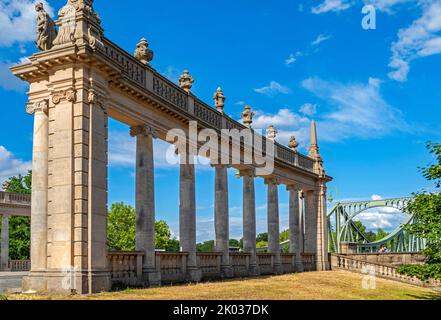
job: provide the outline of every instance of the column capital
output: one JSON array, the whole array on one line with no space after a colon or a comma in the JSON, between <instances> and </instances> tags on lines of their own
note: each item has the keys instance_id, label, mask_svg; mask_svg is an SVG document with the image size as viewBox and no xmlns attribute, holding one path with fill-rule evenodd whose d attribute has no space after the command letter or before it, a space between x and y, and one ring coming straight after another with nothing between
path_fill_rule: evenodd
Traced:
<instances>
[{"instance_id":1,"label":"column capital","mask_svg":"<svg viewBox=\"0 0 441 320\"><path fill-rule=\"evenodd\" d=\"M44 100L37 102L28 104L26 108L26 112L31 115L36 113L38 112L42 112L46 114L48 113L48 104L49 104L48 100Z\"/></svg>"},{"instance_id":2,"label":"column capital","mask_svg":"<svg viewBox=\"0 0 441 320\"><path fill-rule=\"evenodd\" d=\"M238 170L238 175L241 177L247 176L248 177L256 177L256 174L255 169L244 169L242 170Z\"/></svg>"},{"instance_id":3,"label":"column capital","mask_svg":"<svg viewBox=\"0 0 441 320\"><path fill-rule=\"evenodd\" d=\"M264 183L267 185L280 185L281 183L279 178L277 177L273 177L269 178L265 178Z\"/></svg>"},{"instance_id":4,"label":"column capital","mask_svg":"<svg viewBox=\"0 0 441 320\"><path fill-rule=\"evenodd\" d=\"M139 135L147 136L151 136L155 139L158 138L158 134L156 130L153 128L147 125L142 125L140 126L132 126L130 129L130 134L132 137L141 136Z\"/></svg>"}]
</instances>

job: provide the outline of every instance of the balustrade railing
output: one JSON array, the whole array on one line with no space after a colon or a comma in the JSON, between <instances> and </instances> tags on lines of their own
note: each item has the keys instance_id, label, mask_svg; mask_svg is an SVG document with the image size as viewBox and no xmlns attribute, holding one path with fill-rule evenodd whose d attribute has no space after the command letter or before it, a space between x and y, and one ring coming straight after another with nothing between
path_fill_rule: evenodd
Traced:
<instances>
[{"instance_id":1,"label":"balustrade railing","mask_svg":"<svg viewBox=\"0 0 441 320\"><path fill-rule=\"evenodd\" d=\"M404 275L398 273L398 268L393 266L373 263L361 260L354 259L347 256L339 255L331 255L331 267L334 269L338 269L361 273L407 283L420 286L441 287L441 280L430 280L426 282L422 281L418 278Z\"/></svg>"},{"instance_id":2,"label":"balustrade railing","mask_svg":"<svg viewBox=\"0 0 441 320\"><path fill-rule=\"evenodd\" d=\"M142 269L144 253L140 252L112 252L108 254L108 260L112 283L132 286L136 286L141 284L142 276Z\"/></svg>"},{"instance_id":3,"label":"balustrade railing","mask_svg":"<svg viewBox=\"0 0 441 320\"><path fill-rule=\"evenodd\" d=\"M285 273L290 273L295 271L296 260L296 256L295 254L287 253L282 253L281 256L281 262L282 272Z\"/></svg>"},{"instance_id":4,"label":"balustrade railing","mask_svg":"<svg viewBox=\"0 0 441 320\"><path fill-rule=\"evenodd\" d=\"M5 192L0 192L0 201L4 202L5 203L19 203L30 204L31 200L31 195L29 194L21 194Z\"/></svg>"},{"instance_id":5,"label":"balustrade railing","mask_svg":"<svg viewBox=\"0 0 441 320\"><path fill-rule=\"evenodd\" d=\"M257 265L258 263L260 273L263 275L273 274L274 273L274 269L273 265L274 261L274 255L270 253L258 253L257 256Z\"/></svg>"},{"instance_id":6,"label":"balustrade railing","mask_svg":"<svg viewBox=\"0 0 441 320\"><path fill-rule=\"evenodd\" d=\"M230 253L230 262L233 268L234 274L237 277L247 276L248 274L250 257L251 255L247 253Z\"/></svg>"},{"instance_id":7,"label":"balustrade railing","mask_svg":"<svg viewBox=\"0 0 441 320\"><path fill-rule=\"evenodd\" d=\"M220 275L221 271L221 263L222 253L198 253L197 255L198 265L200 268L202 272L203 278L208 278L217 277Z\"/></svg>"},{"instance_id":8,"label":"balustrade railing","mask_svg":"<svg viewBox=\"0 0 441 320\"><path fill-rule=\"evenodd\" d=\"M302 253L301 256L304 269L304 271L311 271L315 270L315 259L316 255L312 253Z\"/></svg>"},{"instance_id":9,"label":"balustrade railing","mask_svg":"<svg viewBox=\"0 0 441 320\"><path fill-rule=\"evenodd\" d=\"M143 64L131 55L109 40L104 38L104 55L121 69L123 74L128 79L147 90L147 72L153 83L153 93L180 109L189 112L189 95L177 85L159 74L150 67ZM206 123L210 127L218 130L223 129L236 129L241 130L246 127L231 118L222 115L213 108L194 96L194 106L193 115L202 122ZM312 159L297 153L284 146L276 143L275 152L276 159L311 172L313 171L314 163ZM266 140L263 136L263 151L265 151L265 146ZM223 122L225 122L225 128L223 128Z\"/></svg>"},{"instance_id":10,"label":"balustrade railing","mask_svg":"<svg viewBox=\"0 0 441 320\"><path fill-rule=\"evenodd\" d=\"M8 263L8 270L12 271L13 272L26 272L31 270L31 261L29 260L10 260Z\"/></svg>"},{"instance_id":11,"label":"balustrade railing","mask_svg":"<svg viewBox=\"0 0 441 320\"><path fill-rule=\"evenodd\" d=\"M187 267L187 261L188 253L178 253L160 252L156 252L156 266L157 270L161 272L161 280L164 282L180 282L185 280L186 273Z\"/></svg>"}]
</instances>

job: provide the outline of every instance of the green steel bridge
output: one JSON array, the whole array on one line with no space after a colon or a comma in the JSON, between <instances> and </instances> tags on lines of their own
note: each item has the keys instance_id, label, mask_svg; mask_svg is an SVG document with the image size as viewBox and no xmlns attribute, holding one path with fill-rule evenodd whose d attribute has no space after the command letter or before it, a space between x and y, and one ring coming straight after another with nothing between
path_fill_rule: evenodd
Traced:
<instances>
[{"instance_id":1,"label":"green steel bridge","mask_svg":"<svg viewBox=\"0 0 441 320\"><path fill-rule=\"evenodd\" d=\"M405 226L413 223L415 219L415 215L408 215L403 223L395 230L384 238L371 243L367 236L357 226L355 222L357 217L364 212L370 209L387 207L396 209L402 211L413 198L398 198L394 199L387 199L375 201L364 201L356 202L338 203L328 212L329 251L335 253L340 253L340 247L341 243L358 243L358 251L362 253L377 252L382 245L386 245L391 252L421 252L425 247L425 240L414 236L406 231Z\"/></svg>"}]
</instances>

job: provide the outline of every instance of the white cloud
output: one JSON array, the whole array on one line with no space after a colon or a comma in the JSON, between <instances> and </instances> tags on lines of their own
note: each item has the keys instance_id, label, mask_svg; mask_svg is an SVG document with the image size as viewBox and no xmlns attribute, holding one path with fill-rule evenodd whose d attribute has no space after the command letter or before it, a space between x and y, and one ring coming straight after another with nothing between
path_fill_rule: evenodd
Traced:
<instances>
[{"instance_id":1,"label":"white cloud","mask_svg":"<svg viewBox=\"0 0 441 320\"><path fill-rule=\"evenodd\" d=\"M380 228L388 232L392 231L399 227L405 220L408 216L395 208L385 207L375 208L367 210L358 215L355 220L360 221L366 226L368 231L375 231Z\"/></svg>"},{"instance_id":2,"label":"white cloud","mask_svg":"<svg viewBox=\"0 0 441 320\"><path fill-rule=\"evenodd\" d=\"M306 103L300 107L299 111L303 114L307 116L312 116L316 114L317 112L317 106L316 104Z\"/></svg>"},{"instance_id":3,"label":"white cloud","mask_svg":"<svg viewBox=\"0 0 441 320\"><path fill-rule=\"evenodd\" d=\"M3 146L0 145L0 187L6 180L12 176L16 176L20 174L25 175L30 170L32 165L30 161L25 161L15 158L14 155Z\"/></svg>"},{"instance_id":4,"label":"white cloud","mask_svg":"<svg viewBox=\"0 0 441 320\"><path fill-rule=\"evenodd\" d=\"M353 4L354 3L344 0L325 0L319 5L311 8L312 13L316 14L320 14L330 12L338 12L346 10L350 8Z\"/></svg>"},{"instance_id":5,"label":"white cloud","mask_svg":"<svg viewBox=\"0 0 441 320\"><path fill-rule=\"evenodd\" d=\"M9 69L9 68L15 64L11 63L8 63L0 62L0 87L4 88L5 90L14 91L21 93L23 93L27 87L27 83L26 83L13 75Z\"/></svg>"},{"instance_id":6,"label":"white cloud","mask_svg":"<svg viewBox=\"0 0 441 320\"><path fill-rule=\"evenodd\" d=\"M386 13L391 14L393 13L392 8L395 6L406 3L410 2L414 2L416 0L364 0L364 3L372 5L377 9L381 11Z\"/></svg>"},{"instance_id":7,"label":"white cloud","mask_svg":"<svg viewBox=\"0 0 441 320\"><path fill-rule=\"evenodd\" d=\"M330 35L320 34L311 44L312 46L316 46L323 42L328 40L332 38L332 36Z\"/></svg>"},{"instance_id":8,"label":"white cloud","mask_svg":"<svg viewBox=\"0 0 441 320\"><path fill-rule=\"evenodd\" d=\"M36 37L36 18L35 3L39 1L43 3L47 12L52 16L54 11L47 1L35 0L20 0L6 1L2 0L0 3L0 46L8 47L16 43L24 43L34 41Z\"/></svg>"},{"instance_id":9,"label":"white cloud","mask_svg":"<svg viewBox=\"0 0 441 320\"><path fill-rule=\"evenodd\" d=\"M109 167L135 168L136 158L136 139L131 137L128 131L111 131L109 134ZM154 159L156 168L168 168L175 167L175 164L167 162L167 154L173 154L173 150L171 151L170 147L173 148L170 144L158 139L154 141Z\"/></svg>"},{"instance_id":10,"label":"white cloud","mask_svg":"<svg viewBox=\"0 0 441 320\"><path fill-rule=\"evenodd\" d=\"M374 201L378 201L383 199L383 197L379 195L374 194L374 195L371 196L371 200Z\"/></svg>"},{"instance_id":11,"label":"white cloud","mask_svg":"<svg viewBox=\"0 0 441 320\"><path fill-rule=\"evenodd\" d=\"M389 66L394 70L388 74L390 78L401 82L407 81L408 75L410 71L410 64L413 60L441 53L441 35L439 34L441 30L441 0L421 0L417 2L422 6L422 16L413 22L409 27L402 29L398 33L398 39L392 45L392 56Z\"/></svg>"},{"instance_id":12,"label":"white cloud","mask_svg":"<svg viewBox=\"0 0 441 320\"><path fill-rule=\"evenodd\" d=\"M292 64L297 61L297 59L294 54L290 54L288 58L285 60L285 64L288 65Z\"/></svg>"},{"instance_id":13,"label":"white cloud","mask_svg":"<svg viewBox=\"0 0 441 320\"><path fill-rule=\"evenodd\" d=\"M261 88L255 89L254 90L255 92L269 96L273 96L280 93L281 94L287 94L291 93L291 90L287 87L282 85L275 81L271 81L269 85Z\"/></svg>"},{"instance_id":14,"label":"white cloud","mask_svg":"<svg viewBox=\"0 0 441 320\"><path fill-rule=\"evenodd\" d=\"M322 137L329 141L338 141L350 137L373 138L383 136L397 130L402 131L409 130L409 127L403 118L401 111L393 107L385 101L380 92L382 82L378 79L370 78L368 84L354 83L345 84L329 82L316 78L308 78L301 83L303 87L328 103L331 108L328 112L321 115L321 120L318 125Z\"/></svg>"}]
</instances>

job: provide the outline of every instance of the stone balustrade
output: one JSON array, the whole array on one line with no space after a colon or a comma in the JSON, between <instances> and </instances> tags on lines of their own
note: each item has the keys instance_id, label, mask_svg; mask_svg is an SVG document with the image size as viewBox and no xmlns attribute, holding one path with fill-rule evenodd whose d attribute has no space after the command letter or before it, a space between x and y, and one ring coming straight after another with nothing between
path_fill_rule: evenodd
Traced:
<instances>
[{"instance_id":1,"label":"stone balustrade","mask_svg":"<svg viewBox=\"0 0 441 320\"><path fill-rule=\"evenodd\" d=\"M437 280L432 280L425 282L415 277L408 276L404 275L398 273L398 268L390 265L374 263L369 262L365 260L361 260L350 257L346 255L331 255L331 269L344 270L365 274L410 284L425 287L441 287L441 281Z\"/></svg>"},{"instance_id":2,"label":"stone balustrade","mask_svg":"<svg viewBox=\"0 0 441 320\"><path fill-rule=\"evenodd\" d=\"M302 253L301 256L304 269L304 271L308 272L309 271L314 271L315 269L315 256L317 255L310 253Z\"/></svg>"},{"instance_id":3,"label":"stone balustrade","mask_svg":"<svg viewBox=\"0 0 441 320\"><path fill-rule=\"evenodd\" d=\"M5 203L17 204L21 204L30 205L31 199L31 195L27 194L21 194L4 192L0 191L0 202Z\"/></svg>"},{"instance_id":4,"label":"stone balustrade","mask_svg":"<svg viewBox=\"0 0 441 320\"><path fill-rule=\"evenodd\" d=\"M347 257L357 260L362 260L370 263L379 264L384 264L392 266L397 266L409 264L424 264L426 259L422 253L385 253L387 254L379 253L366 253L364 254L346 254Z\"/></svg>"},{"instance_id":5,"label":"stone balustrade","mask_svg":"<svg viewBox=\"0 0 441 320\"><path fill-rule=\"evenodd\" d=\"M111 275L111 280L114 285L137 286L141 285L142 275L142 262L144 254L141 252L111 252L108 256L109 267Z\"/></svg>"},{"instance_id":6,"label":"stone balustrade","mask_svg":"<svg viewBox=\"0 0 441 320\"><path fill-rule=\"evenodd\" d=\"M25 272L30 271L31 267L31 261L29 260L10 260L8 266L8 270L14 272Z\"/></svg>"},{"instance_id":7,"label":"stone balustrade","mask_svg":"<svg viewBox=\"0 0 441 320\"><path fill-rule=\"evenodd\" d=\"M112 252L108 256L112 282L113 286L142 286L142 262L144 255L140 252ZM157 270L161 275L161 283L181 283L187 281L187 263L188 253L180 252L156 252L156 266ZM208 253L197 253L197 260L198 266L202 273L202 280L222 279L221 271L222 253L216 252L210 252ZM246 253L236 252L230 254L230 260L233 270L235 278L247 277L250 276L250 259L251 255ZM259 253L257 256L257 263L260 271L260 275L270 275L275 274L274 267L275 255L268 253ZM295 254L281 254L282 273L294 273L296 264ZM303 258L305 271L313 266L314 255L310 255L306 254Z\"/></svg>"}]
</instances>

